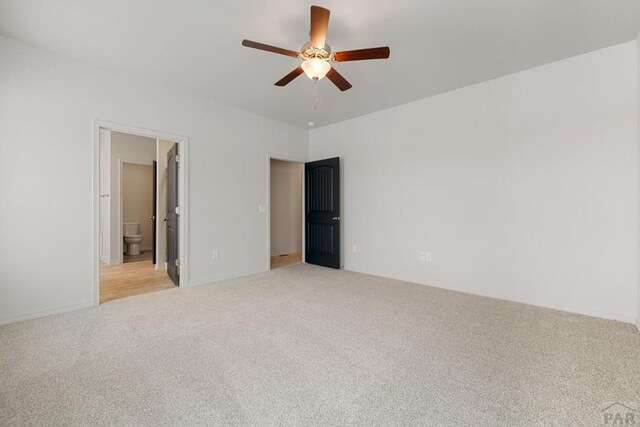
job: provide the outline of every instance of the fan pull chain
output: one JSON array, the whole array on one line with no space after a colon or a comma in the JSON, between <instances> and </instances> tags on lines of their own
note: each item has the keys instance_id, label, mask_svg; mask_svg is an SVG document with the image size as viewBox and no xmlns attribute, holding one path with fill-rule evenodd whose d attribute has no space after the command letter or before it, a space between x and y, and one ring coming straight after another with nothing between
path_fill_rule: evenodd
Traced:
<instances>
[{"instance_id":1,"label":"fan pull chain","mask_svg":"<svg viewBox=\"0 0 640 427\"><path fill-rule=\"evenodd\" d=\"M318 109L320 102L319 97L318 80L315 80L314 83L315 87L316 95L314 103L314 110L318 110Z\"/></svg>"}]
</instances>

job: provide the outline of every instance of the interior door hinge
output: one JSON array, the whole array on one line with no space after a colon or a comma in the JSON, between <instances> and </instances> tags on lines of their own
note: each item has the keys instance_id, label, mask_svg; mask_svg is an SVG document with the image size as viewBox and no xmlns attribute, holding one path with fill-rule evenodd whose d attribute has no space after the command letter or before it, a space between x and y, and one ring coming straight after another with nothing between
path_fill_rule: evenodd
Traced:
<instances>
[{"instance_id":1,"label":"interior door hinge","mask_svg":"<svg viewBox=\"0 0 640 427\"><path fill-rule=\"evenodd\" d=\"M176 163L180 163L180 155L176 155L175 158Z\"/></svg>"},{"instance_id":2,"label":"interior door hinge","mask_svg":"<svg viewBox=\"0 0 640 427\"><path fill-rule=\"evenodd\" d=\"M180 215L180 212L179 207L176 207L175 210L176 215Z\"/></svg>"},{"instance_id":3,"label":"interior door hinge","mask_svg":"<svg viewBox=\"0 0 640 427\"><path fill-rule=\"evenodd\" d=\"M176 267L180 267L180 260L178 259L175 260L175 265Z\"/></svg>"}]
</instances>

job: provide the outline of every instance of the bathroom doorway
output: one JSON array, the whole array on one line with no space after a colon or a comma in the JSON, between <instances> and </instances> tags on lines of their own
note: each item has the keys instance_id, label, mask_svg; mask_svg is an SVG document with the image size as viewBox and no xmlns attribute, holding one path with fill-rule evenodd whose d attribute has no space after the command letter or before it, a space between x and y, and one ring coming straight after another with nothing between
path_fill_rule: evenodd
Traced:
<instances>
[{"instance_id":1,"label":"bathroom doorway","mask_svg":"<svg viewBox=\"0 0 640 427\"><path fill-rule=\"evenodd\" d=\"M151 164L123 162L122 167L122 213L124 246L123 263L146 261L154 264L153 253L153 243L155 239L154 218L154 198L154 184L155 180L153 163L154 159Z\"/></svg>"},{"instance_id":2,"label":"bathroom doorway","mask_svg":"<svg viewBox=\"0 0 640 427\"><path fill-rule=\"evenodd\" d=\"M98 200L94 228L97 235L97 243L94 247L96 264L94 299L96 305L117 299L180 286L185 277L186 255L186 211L181 207L186 207L185 163L186 139L161 135L113 124L95 123L94 133L97 173L94 191Z\"/></svg>"},{"instance_id":3,"label":"bathroom doorway","mask_svg":"<svg viewBox=\"0 0 640 427\"><path fill-rule=\"evenodd\" d=\"M303 234L303 176L304 164L302 163L271 158L269 162L269 213L270 231L269 235L270 247L270 268L273 269L288 266L302 262Z\"/></svg>"}]
</instances>

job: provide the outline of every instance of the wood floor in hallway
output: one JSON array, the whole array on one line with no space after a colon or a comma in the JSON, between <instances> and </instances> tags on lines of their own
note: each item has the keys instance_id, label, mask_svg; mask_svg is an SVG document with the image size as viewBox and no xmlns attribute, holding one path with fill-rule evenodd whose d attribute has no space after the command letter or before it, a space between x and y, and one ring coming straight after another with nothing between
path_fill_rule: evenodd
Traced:
<instances>
[{"instance_id":1,"label":"wood floor in hallway","mask_svg":"<svg viewBox=\"0 0 640 427\"><path fill-rule=\"evenodd\" d=\"M131 262L115 265L100 264L100 302L101 304L109 301L166 289L170 289L175 287L168 276L166 270L162 269L156 269L149 259Z\"/></svg>"},{"instance_id":2,"label":"wood floor in hallway","mask_svg":"<svg viewBox=\"0 0 640 427\"><path fill-rule=\"evenodd\" d=\"M276 256L271 256L271 269L274 269L302 262L302 253L291 253L293 254L288 254Z\"/></svg>"}]
</instances>

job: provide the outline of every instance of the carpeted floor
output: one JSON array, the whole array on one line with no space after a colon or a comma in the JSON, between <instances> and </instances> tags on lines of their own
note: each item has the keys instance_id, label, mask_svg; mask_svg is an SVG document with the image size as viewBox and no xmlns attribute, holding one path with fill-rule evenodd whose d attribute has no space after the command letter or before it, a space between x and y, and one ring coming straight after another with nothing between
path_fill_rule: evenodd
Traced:
<instances>
[{"instance_id":1,"label":"carpeted floor","mask_svg":"<svg viewBox=\"0 0 640 427\"><path fill-rule=\"evenodd\" d=\"M0 327L0 426L38 425L276 425L597 425L603 423L603 409L615 401L637 409L640 405L640 336L632 325L576 315L349 272L298 264L266 273L207 286L169 290L111 302L97 308Z\"/></svg>"}]
</instances>

